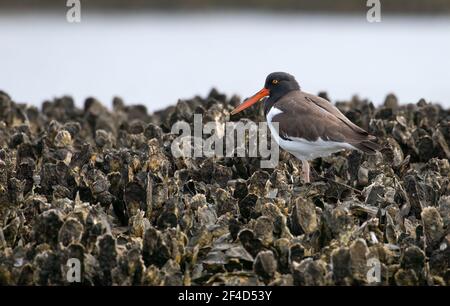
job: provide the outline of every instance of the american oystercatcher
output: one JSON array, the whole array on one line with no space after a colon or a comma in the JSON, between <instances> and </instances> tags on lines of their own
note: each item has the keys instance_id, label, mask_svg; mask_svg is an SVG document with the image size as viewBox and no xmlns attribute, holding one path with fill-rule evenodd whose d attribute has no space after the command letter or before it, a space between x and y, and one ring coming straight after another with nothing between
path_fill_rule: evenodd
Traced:
<instances>
[{"instance_id":1,"label":"american oystercatcher","mask_svg":"<svg viewBox=\"0 0 450 306\"><path fill-rule=\"evenodd\" d=\"M379 148L379 144L375 143L376 137L370 135L364 130L353 123L341 113L338 109L325 99L302 91L294 76L284 72L275 72L268 75L263 89L234 109L231 113L231 116L249 107L264 98L264 113L272 135L280 147L302 161L302 170L304 182L310 182L309 172L310 168L308 161L320 157L325 157L342 150L349 149L356 149L369 154L375 154ZM274 127L274 122L278 123L278 129Z\"/></svg>"}]
</instances>

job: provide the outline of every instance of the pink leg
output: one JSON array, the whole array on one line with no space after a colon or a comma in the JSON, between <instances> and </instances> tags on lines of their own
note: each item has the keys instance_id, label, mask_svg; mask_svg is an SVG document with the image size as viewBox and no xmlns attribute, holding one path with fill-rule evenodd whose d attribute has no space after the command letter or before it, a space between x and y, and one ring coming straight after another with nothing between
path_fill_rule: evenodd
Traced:
<instances>
[{"instance_id":1,"label":"pink leg","mask_svg":"<svg viewBox=\"0 0 450 306\"><path fill-rule=\"evenodd\" d=\"M309 164L307 160L302 160L302 167L303 179L305 183L310 183L310 168Z\"/></svg>"}]
</instances>

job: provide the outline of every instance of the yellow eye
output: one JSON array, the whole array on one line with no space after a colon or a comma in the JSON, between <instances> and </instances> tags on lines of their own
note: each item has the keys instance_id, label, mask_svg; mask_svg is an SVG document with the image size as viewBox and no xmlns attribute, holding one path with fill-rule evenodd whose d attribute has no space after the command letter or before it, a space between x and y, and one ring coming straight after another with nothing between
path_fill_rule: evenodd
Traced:
<instances>
[{"instance_id":1,"label":"yellow eye","mask_svg":"<svg viewBox=\"0 0 450 306\"><path fill-rule=\"evenodd\" d=\"M272 82L272 84L276 85L277 84L280 82L276 79L275 78Z\"/></svg>"}]
</instances>

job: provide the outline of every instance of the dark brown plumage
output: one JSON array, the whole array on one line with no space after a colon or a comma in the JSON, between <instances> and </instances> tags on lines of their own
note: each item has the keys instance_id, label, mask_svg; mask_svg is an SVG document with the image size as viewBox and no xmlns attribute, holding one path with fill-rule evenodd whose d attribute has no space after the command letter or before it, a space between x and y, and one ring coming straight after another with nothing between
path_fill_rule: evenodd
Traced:
<instances>
[{"instance_id":1,"label":"dark brown plumage","mask_svg":"<svg viewBox=\"0 0 450 306\"><path fill-rule=\"evenodd\" d=\"M318 157L323 157L345 149L357 149L369 154L374 154L381 148L376 142L376 137L370 135L363 129L354 124L347 118L334 106L325 99L302 91L298 83L292 75L282 72L276 72L268 75L263 89L233 110L231 114L237 113L247 108L266 97L264 101L264 112L273 137L281 147L302 161L302 169L305 182L309 182L309 173L310 169L308 161Z\"/></svg>"},{"instance_id":2,"label":"dark brown plumage","mask_svg":"<svg viewBox=\"0 0 450 306\"><path fill-rule=\"evenodd\" d=\"M279 126L279 136L285 139L302 138L311 141L316 141L320 138L325 141L345 142L350 144L362 151L369 154L373 154L379 149L379 145L375 143L376 137L370 135L364 130L353 123L347 118L334 106L326 100L317 96L298 90L287 93L272 105L283 112L272 117L272 122L278 122Z\"/></svg>"}]
</instances>

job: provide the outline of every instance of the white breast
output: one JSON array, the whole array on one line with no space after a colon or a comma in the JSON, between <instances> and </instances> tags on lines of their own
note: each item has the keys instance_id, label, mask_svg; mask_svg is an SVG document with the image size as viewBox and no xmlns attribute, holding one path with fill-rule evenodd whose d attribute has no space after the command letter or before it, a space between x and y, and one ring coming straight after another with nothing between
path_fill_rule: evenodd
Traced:
<instances>
[{"instance_id":1,"label":"white breast","mask_svg":"<svg viewBox=\"0 0 450 306\"><path fill-rule=\"evenodd\" d=\"M357 149L348 143L328 141L319 138L315 141L309 141L303 138L289 137L292 140L285 140L280 137L277 127L277 123L272 123L273 117L283 112L279 109L273 106L266 117L267 123L272 135L280 147L292 154L299 159L304 160L311 160L320 157L325 157L330 155L333 153L346 149Z\"/></svg>"}]
</instances>

